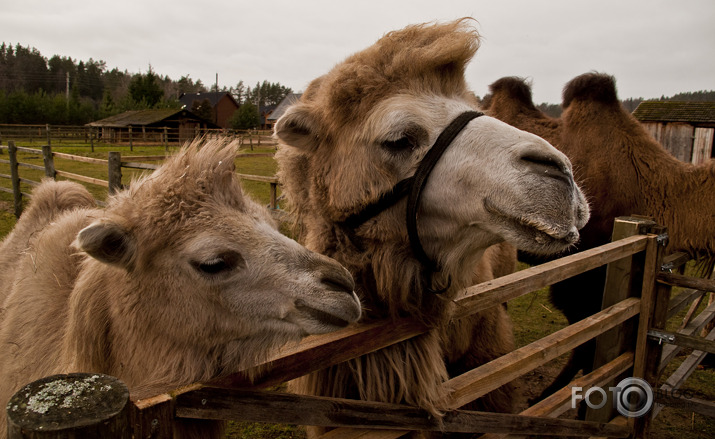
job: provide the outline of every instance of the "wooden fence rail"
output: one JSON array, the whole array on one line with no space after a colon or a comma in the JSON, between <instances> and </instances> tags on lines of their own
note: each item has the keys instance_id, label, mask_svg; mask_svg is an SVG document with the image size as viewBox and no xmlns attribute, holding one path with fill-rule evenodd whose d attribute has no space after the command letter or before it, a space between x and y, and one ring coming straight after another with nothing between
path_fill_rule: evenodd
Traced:
<instances>
[{"instance_id":1,"label":"wooden fence rail","mask_svg":"<svg viewBox=\"0 0 715 439\"><path fill-rule=\"evenodd\" d=\"M7 146L0 146L0 153L8 151L9 160L0 159L0 163L10 164L11 175L0 174L0 178L10 179L12 183L12 189L0 186L0 191L12 193L14 198L14 212L17 219L21 215L23 206L23 197L28 197L32 195L21 190L20 182L34 187L41 182L19 177L19 167L43 171L46 176L54 179L60 177L104 187L108 189L108 193L112 194L123 187L122 178L122 168L148 170L156 170L160 165L133 161L123 161L121 153L110 151L106 160L56 152L52 151L50 145L44 145L41 150L35 148L17 147L13 141L9 141ZM107 166L108 174L108 180L104 180L55 169L54 158ZM277 197L278 179L274 176L264 176L244 174L238 174L240 179L268 183L270 187L270 197L269 208L279 217ZM30 163L19 162L17 158L17 152L39 155L43 156L44 166L35 165ZM129 156L133 160L163 160L167 156ZM238 156L263 156L267 154L238 154Z\"/></svg>"},{"instance_id":2,"label":"wooden fence rail","mask_svg":"<svg viewBox=\"0 0 715 439\"><path fill-rule=\"evenodd\" d=\"M37 142L51 145L53 142L57 144L65 143L87 145L93 152L95 146L110 144L127 144L132 151L134 144L167 146L172 145L179 145L194 137L218 136L235 138L243 145L248 145L252 151L254 146L269 145L275 145L271 131L196 128L189 131L176 127L155 127L129 126L121 128L103 128L84 125L78 126L54 125L45 124L31 125L0 124L0 144L5 139L22 140L32 143Z\"/></svg>"},{"instance_id":3,"label":"wooden fence rail","mask_svg":"<svg viewBox=\"0 0 715 439\"><path fill-rule=\"evenodd\" d=\"M131 432L135 437L170 438L173 434L173 420L178 418L211 419L312 425L334 427L325 437L399 438L414 430L487 433L490 438L513 434L616 437L645 437L652 416L648 414L630 421L617 413L601 421L581 421L556 418L572 407L572 386L605 386L624 373L645 378L654 386L660 356L663 347L658 334L665 334L665 317L675 308L685 309L683 304L698 296L686 291L670 299L670 282L713 290L713 282L661 273L679 257L663 260L664 229L639 219L626 218L626 228L637 234L623 237L611 243L468 288L456 301L457 316L466 316L599 266L608 265L609 272L618 273L620 286L627 285L625 296L596 314L454 378L443 384L450 394L444 405L448 411L440 423L421 409L402 405L290 394L268 390L275 385L423 334L430 329L410 318L356 325L334 333L310 337L296 345L284 348L264 364L205 383L196 383L144 400L132 401ZM461 406L571 350L576 346L596 337L603 337L611 329L628 333L622 351L591 372L519 414L500 414L459 410ZM705 338L676 337L668 342L696 345L710 351L715 331ZM695 412L712 413L712 402L692 399L687 401ZM687 324L699 329L712 319L712 311L706 310ZM660 389L672 389L684 382L686 371L678 370L677 376ZM660 403L684 403L671 394L656 399ZM629 333L624 323L634 318L640 322L634 333ZM689 359L680 367L692 370L694 360ZM621 271L625 263L629 272Z\"/></svg>"}]
</instances>

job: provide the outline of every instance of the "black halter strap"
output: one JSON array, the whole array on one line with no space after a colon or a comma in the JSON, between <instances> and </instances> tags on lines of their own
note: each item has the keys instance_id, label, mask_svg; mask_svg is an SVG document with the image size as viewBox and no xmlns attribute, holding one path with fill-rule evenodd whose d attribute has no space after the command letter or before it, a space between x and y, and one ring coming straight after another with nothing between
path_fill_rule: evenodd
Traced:
<instances>
[{"instance_id":1,"label":"black halter strap","mask_svg":"<svg viewBox=\"0 0 715 439\"><path fill-rule=\"evenodd\" d=\"M420 162L414 175L400 181L389 191L385 193L374 202L366 206L360 211L350 216L342 222L342 226L351 232L364 223L395 204L407 195L406 224L411 248L414 255L423 266L423 278L426 288L432 290L431 279L433 274L440 271L441 267L427 255L421 243L417 229L417 213L422 192L427 183L427 179L441 157L451 143L470 121L484 114L474 111L467 111L456 117L440 134L433 145Z\"/></svg>"}]
</instances>

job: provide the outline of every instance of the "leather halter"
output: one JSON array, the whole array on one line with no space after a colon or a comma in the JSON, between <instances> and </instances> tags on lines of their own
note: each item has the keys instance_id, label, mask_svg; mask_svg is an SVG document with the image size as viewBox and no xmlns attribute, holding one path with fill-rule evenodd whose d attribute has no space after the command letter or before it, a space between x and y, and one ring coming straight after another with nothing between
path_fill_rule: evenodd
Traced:
<instances>
[{"instance_id":1,"label":"leather halter","mask_svg":"<svg viewBox=\"0 0 715 439\"><path fill-rule=\"evenodd\" d=\"M472 120L484 114L476 111L467 111L456 117L440 134L433 145L421 160L414 175L400 181L390 190L382 195L374 202L367 205L360 211L351 215L342 222L341 226L348 231L352 240L354 230L367 221L394 205L407 195L406 222L409 241L413 254L422 266L422 277L425 288L436 293L441 293L449 288L449 284L440 290L432 290L432 274L441 271L441 266L427 255L422 245L417 229L417 212L422 193L430 174L443 154L452 142L467 125Z\"/></svg>"}]
</instances>

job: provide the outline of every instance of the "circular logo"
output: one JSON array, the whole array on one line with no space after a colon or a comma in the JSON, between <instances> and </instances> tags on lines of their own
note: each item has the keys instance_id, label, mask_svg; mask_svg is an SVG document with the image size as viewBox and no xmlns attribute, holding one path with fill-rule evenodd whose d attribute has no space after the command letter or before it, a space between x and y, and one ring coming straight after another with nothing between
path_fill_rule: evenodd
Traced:
<instances>
[{"instance_id":1,"label":"circular logo","mask_svg":"<svg viewBox=\"0 0 715 439\"><path fill-rule=\"evenodd\" d=\"M622 415L628 417L640 417L647 413L651 408L653 404L654 398L653 392L651 387L644 379L630 377L622 380L616 387L619 390L616 398L616 409Z\"/></svg>"}]
</instances>

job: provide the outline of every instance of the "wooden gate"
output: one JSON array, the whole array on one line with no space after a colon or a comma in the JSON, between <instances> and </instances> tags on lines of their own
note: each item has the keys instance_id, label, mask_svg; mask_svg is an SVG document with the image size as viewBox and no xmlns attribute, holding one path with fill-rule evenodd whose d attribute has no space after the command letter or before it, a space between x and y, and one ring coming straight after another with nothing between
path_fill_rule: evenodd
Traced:
<instances>
[{"instance_id":1,"label":"wooden gate","mask_svg":"<svg viewBox=\"0 0 715 439\"><path fill-rule=\"evenodd\" d=\"M691 333L672 334L664 331L667 318L699 295L689 289L670 300L671 285L689 285L703 291L713 291L715 282L663 272L681 265L688 258L678 255L663 259L667 235L664 229L643 218L621 218L616 221L612 243L517 272L507 276L470 287L456 302L456 318L486 309L594 268L608 264L608 277L603 311L447 381L444 385L451 392L444 404L448 409L443 419L437 420L416 407L374 402L299 395L270 390L279 384L312 372L383 348L426 332L428 328L409 318L387 322L357 325L331 334L309 337L299 344L283 350L269 361L250 370L205 383L197 383L151 398L132 402L125 433L138 438L172 438L174 419L183 418L281 423L335 427L324 438L399 438L415 430L487 433L491 438L507 434L619 437L644 437L656 406L645 416L628 418L612 410L591 413L586 421L555 418L572 407L573 388L605 387L622 375L645 378L653 387L657 375L662 369L660 358L667 359L675 348L663 348L663 341L683 346L695 346L703 352L715 352L712 332L706 339L689 336L712 320L714 304L687 325ZM464 405L556 358L597 336L599 367L519 414L504 414L458 410ZM708 412L714 406L708 401L692 401L694 411ZM678 371L676 380L667 385L674 388L685 374ZM628 320L636 323L633 336L628 334ZM258 377L252 381L246 377L254 374ZM655 402L669 402L664 398Z\"/></svg>"}]
</instances>

